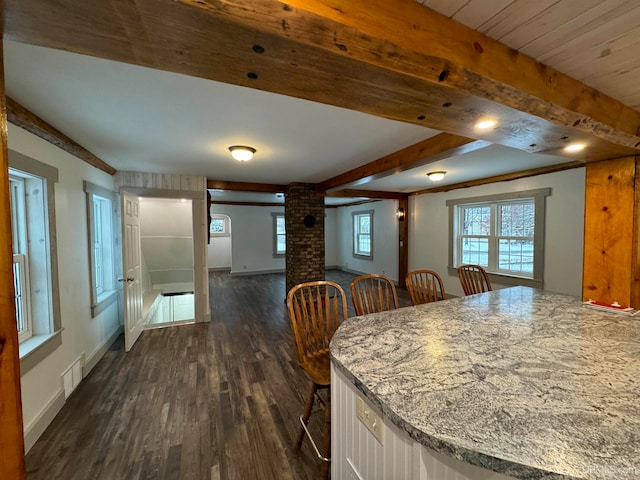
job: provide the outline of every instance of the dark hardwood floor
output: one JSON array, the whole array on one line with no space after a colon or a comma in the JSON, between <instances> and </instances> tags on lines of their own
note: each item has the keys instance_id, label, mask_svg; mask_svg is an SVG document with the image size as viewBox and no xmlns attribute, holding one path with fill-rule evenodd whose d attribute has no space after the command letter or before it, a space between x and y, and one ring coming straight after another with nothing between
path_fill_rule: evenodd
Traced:
<instances>
[{"instance_id":1,"label":"dark hardwood floor","mask_svg":"<svg viewBox=\"0 0 640 480\"><path fill-rule=\"evenodd\" d=\"M210 273L210 287L212 322L144 331L132 351L125 355L121 337L70 397L64 407L26 457L28 479L103 480L136 479L310 479L319 477L319 463L307 441L297 455L292 449L300 414L311 384L297 363L284 301L285 289L284 274L231 277L225 273ZM354 276L343 272L327 270L327 278L339 282L349 295L349 283ZM316 438L321 438L322 415L312 415L311 428ZM398 289L401 306L411 305L406 289ZM350 317L355 313L348 297Z\"/></svg>"}]
</instances>

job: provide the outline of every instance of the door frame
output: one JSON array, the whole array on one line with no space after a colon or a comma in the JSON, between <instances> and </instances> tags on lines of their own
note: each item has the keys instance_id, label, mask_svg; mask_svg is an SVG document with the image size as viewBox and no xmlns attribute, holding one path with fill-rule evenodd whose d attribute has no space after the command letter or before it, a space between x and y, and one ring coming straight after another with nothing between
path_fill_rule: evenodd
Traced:
<instances>
[{"instance_id":1,"label":"door frame","mask_svg":"<svg viewBox=\"0 0 640 480\"><path fill-rule=\"evenodd\" d=\"M122 186L118 192L126 192L143 197L178 199L190 199L192 207L192 220L194 267L194 315L196 323L206 322L210 321L208 278L207 237L208 228L207 213L206 191L192 191L161 189ZM125 246L123 241L123 254ZM205 268L201 269L202 264Z\"/></svg>"}]
</instances>

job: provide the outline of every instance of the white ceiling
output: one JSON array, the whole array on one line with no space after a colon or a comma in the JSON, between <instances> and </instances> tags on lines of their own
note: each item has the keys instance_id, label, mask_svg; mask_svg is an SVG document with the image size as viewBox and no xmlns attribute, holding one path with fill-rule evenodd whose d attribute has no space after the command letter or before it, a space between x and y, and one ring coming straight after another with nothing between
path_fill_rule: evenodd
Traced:
<instances>
[{"instance_id":1,"label":"white ceiling","mask_svg":"<svg viewBox=\"0 0 640 480\"><path fill-rule=\"evenodd\" d=\"M198 174L219 180L281 184L296 182L320 182L440 133L413 124L406 124L326 105L202 79L65 52L4 41L7 94L115 168L127 170ZM580 79L639 110L640 92L636 79L640 71L640 1L634 0L417 0L420 2ZM447 170L443 185L569 161L564 157L536 155L498 146L488 148L360 185L356 189L411 192L434 186L424 175L431 170ZM241 163L231 159L227 147L236 144L247 144L258 149L253 161ZM234 201L273 201L274 194L216 193L216 197Z\"/></svg>"},{"instance_id":2,"label":"white ceiling","mask_svg":"<svg viewBox=\"0 0 640 480\"><path fill-rule=\"evenodd\" d=\"M60 51L5 41L5 69L7 94L118 170L195 174L221 180L281 184L296 182L316 183L435 135L440 132L415 125L392 121L353 111L252 89ZM236 144L253 146L258 151L250 162L243 163L231 159L228 147Z\"/></svg>"}]
</instances>

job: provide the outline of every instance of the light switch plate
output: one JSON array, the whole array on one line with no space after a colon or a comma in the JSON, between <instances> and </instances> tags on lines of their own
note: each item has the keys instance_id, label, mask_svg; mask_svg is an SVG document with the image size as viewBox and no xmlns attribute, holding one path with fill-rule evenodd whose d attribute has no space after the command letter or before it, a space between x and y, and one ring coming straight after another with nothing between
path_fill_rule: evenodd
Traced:
<instances>
[{"instance_id":1,"label":"light switch plate","mask_svg":"<svg viewBox=\"0 0 640 480\"><path fill-rule=\"evenodd\" d=\"M383 443L383 425L382 416L359 395L356 398L356 416L374 436L382 445Z\"/></svg>"}]
</instances>

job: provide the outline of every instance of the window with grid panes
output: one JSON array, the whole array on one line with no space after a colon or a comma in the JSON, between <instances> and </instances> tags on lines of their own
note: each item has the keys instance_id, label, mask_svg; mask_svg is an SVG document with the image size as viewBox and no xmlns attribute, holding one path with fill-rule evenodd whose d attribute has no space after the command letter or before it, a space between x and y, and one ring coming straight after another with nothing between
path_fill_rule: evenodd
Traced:
<instances>
[{"instance_id":1,"label":"window with grid panes","mask_svg":"<svg viewBox=\"0 0 640 480\"><path fill-rule=\"evenodd\" d=\"M477 264L482 266L490 273L507 276L520 277L542 281L545 197L550 194L550 189L539 190L447 201L450 208L451 227L451 243L450 264L453 268L463 264Z\"/></svg>"}]
</instances>

